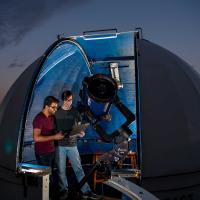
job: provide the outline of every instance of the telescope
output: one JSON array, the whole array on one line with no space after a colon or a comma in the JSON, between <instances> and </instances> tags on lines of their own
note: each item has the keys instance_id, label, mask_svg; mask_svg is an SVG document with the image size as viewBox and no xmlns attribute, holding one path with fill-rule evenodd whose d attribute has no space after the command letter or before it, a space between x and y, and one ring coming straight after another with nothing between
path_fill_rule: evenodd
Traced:
<instances>
[{"instance_id":1,"label":"telescope","mask_svg":"<svg viewBox=\"0 0 200 200\"><path fill-rule=\"evenodd\" d=\"M117 94L118 92L118 86L116 80L104 74L96 74L91 76L85 77L82 83L83 87L80 93L81 102L79 103L79 107L83 114L86 120L89 121L94 129L100 136L105 142L110 142L118 137L123 137L119 141L123 140L128 138L132 133L128 126L135 120L135 116L120 100ZM113 104L116 107L126 119L126 122L122 124L119 128L115 130L111 133L106 132L100 124L99 122L105 119L108 115L110 109Z\"/></svg>"}]
</instances>

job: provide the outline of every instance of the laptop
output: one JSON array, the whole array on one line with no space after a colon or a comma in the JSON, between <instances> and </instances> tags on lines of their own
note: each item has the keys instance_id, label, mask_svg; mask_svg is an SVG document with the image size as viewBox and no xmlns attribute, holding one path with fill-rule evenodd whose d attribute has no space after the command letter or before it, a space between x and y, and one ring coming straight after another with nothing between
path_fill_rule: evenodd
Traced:
<instances>
[{"instance_id":1,"label":"laptop","mask_svg":"<svg viewBox=\"0 0 200 200\"><path fill-rule=\"evenodd\" d=\"M71 137L77 136L81 133L79 132L84 132L86 128L88 128L90 124L88 123L83 123L85 124L81 124L75 125L69 134L69 137Z\"/></svg>"},{"instance_id":2,"label":"laptop","mask_svg":"<svg viewBox=\"0 0 200 200\"><path fill-rule=\"evenodd\" d=\"M81 132L83 131L84 132L87 127L89 127L90 124L89 123L85 123L74 125L72 129L70 130L69 130L65 120L57 120L56 125L57 123L57 129L58 131L62 131L65 136L70 137L78 136L80 133Z\"/></svg>"}]
</instances>

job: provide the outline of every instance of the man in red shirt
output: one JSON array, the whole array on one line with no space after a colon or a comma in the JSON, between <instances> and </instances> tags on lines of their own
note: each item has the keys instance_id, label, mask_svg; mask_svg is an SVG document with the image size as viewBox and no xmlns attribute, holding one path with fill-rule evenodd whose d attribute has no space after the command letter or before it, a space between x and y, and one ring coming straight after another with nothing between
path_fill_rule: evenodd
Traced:
<instances>
[{"instance_id":1,"label":"man in red shirt","mask_svg":"<svg viewBox=\"0 0 200 200\"><path fill-rule=\"evenodd\" d=\"M51 96L47 96L44 101L44 103L42 111L36 115L33 121L33 137L35 144L35 151L36 159L39 165L44 165L49 166L53 168L55 156L55 149L54 140L60 140L64 138L63 134L61 132L55 133L54 128L55 130L55 122L54 115L57 109L58 105L58 101L55 97Z\"/></svg>"}]
</instances>

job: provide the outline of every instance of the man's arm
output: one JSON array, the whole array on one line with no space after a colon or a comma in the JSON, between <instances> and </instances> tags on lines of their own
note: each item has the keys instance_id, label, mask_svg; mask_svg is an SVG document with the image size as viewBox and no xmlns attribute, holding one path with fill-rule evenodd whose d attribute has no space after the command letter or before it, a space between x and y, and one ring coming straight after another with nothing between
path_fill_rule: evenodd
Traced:
<instances>
[{"instance_id":1,"label":"man's arm","mask_svg":"<svg viewBox=\"0 0 200 200\"><path fill-rule=\"evenodd\" d=\"M33 138L35 142L43 142L55 140L60 140L64 138L64 135L60 132L59 132L54 135L45 136L41 135L41 129L35 128L33 130Z\"/></svg>"}]
</instances>

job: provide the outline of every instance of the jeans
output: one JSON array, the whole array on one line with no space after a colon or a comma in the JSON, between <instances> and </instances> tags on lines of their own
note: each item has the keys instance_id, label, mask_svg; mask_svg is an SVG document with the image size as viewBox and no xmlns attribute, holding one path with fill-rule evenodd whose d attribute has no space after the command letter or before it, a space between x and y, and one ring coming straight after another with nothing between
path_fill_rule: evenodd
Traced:
<instances>
[{"instance_id":1,"label":"jeans","mask_svg":"<svg viewBox=\"0 0 200 200\"><path fill-rule=\"evenodd\" d=\"M36 159L39 165L48 166L52 168L53 170L55 156L55 152L50 152L52 153L49 153L41 155L35 154L36 155Z\"/></svg>"},{"instance_id":2,"label":"jeans","mask_svg":"<svg viewBox=\"0 0 200 200\"><path fill-rule=\"evenodd\" d=\"M68 186L68 183L66 173L66 161L67 157L69 158L70 162L75 174L78 181L80 182L85 175L83 170L82 167L79 153L77 147L77 146L68 147L64 146L58 146L56 150L56 161L58 172L59 181L60 191L62 191L67 190ZM90 188L88 184L88 183L85 183L81 189L81 191L84 193L92 190Z\"/></svg>"},{"instance_id":3,"label":"jeans","mask_svg":"<svg viewBox=\"0 0 200 200\"><path fill-rule=\"evenodd\" d=\"M52 192L54 186L53 183L54 185L53 180L53 172L55 157L55 152L51 152L49 153L40 155L36 154L35 154L37 162L40 165L47 166L51 167L51 173L49 177L50 185L50 193L51 195L51 190Z\"/></svg>"}]
</instances>

